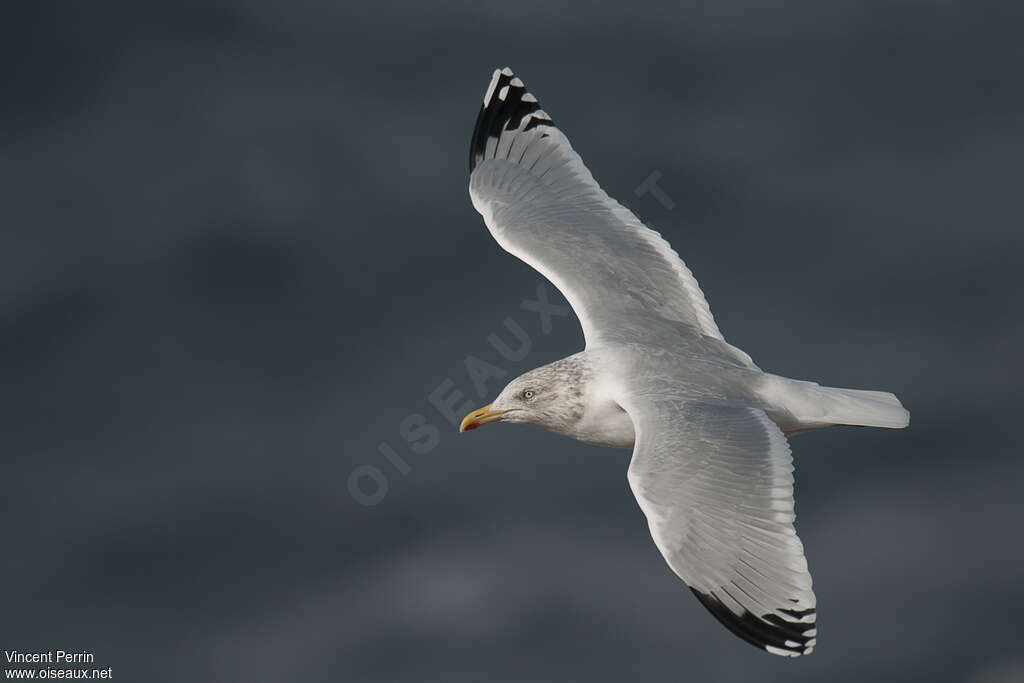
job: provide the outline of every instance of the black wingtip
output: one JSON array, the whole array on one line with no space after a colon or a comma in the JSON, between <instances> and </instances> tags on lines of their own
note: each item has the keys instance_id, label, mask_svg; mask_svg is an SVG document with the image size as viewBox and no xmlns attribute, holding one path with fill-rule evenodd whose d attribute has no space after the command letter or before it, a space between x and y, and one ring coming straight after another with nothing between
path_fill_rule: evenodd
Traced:
<instances>
[{"instance_id":1,"label":"black wingtip","mask_svg":"<svg viewBox=\"0 0 1024 683\"><path fill-rule=\"evenodd\" d=\"M691 590L701 603L725 626L733 633L750 644L776 654L795 656L810 654L816 642L816 625L814 620L803 621L807 616L816 614L813 608L804 610L788 609L779 610L800 621L796 623L786 620L775 614L767 614L759 617L746 610L740 615L735 614L713 593L704 593L691 587Z\"/></svg>"},{"instance_id":2,"label":"black wingtip","mask_svg":"<svg viewBox=\"0 0 1024 683\"><path fill-rule=\"evenodd\" d=\"M495 70L477 118L469 153L469 165L470 173L487 155L487 146L489 139L497 140L503 131L517 129L529 117L523 127L524 131L540 126L553 126L551 119L540 109L540 105L536 98L527 91L523 83L509 67Z\"/></svg>"}]
</instances>

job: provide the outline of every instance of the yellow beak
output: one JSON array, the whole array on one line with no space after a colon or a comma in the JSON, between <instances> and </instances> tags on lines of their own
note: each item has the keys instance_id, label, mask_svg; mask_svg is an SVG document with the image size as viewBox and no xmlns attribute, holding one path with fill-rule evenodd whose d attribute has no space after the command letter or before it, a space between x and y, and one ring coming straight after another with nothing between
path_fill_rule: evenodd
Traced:
<instances>
[{"instance_id":1,"label":"yellow beak","mask_svg":"<svg viewBox=\"0 0 1024 683\"><path fill-rule=\"evenodd\" d=\"M487 423L497 421L506 411L501 410L491 411L491 403L467 414L460 424L459 431L462 432L469 431Z\"/></svg>"}]
</instances>

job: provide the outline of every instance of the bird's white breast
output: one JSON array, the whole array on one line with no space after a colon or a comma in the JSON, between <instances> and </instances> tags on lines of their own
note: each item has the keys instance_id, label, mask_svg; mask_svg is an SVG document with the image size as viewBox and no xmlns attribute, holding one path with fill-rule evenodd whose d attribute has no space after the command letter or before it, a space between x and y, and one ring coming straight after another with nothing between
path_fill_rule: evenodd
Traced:
<instances>
[{"instance_id":1,"label":"bird's white breast","mask_svg":"<svg viewBox=\"0 0 1024 683\"><path fill-rule=\"evenodd\" d=\"M576 439L592 444L611 447L633 449L635 436L633 423L627 412L620 407L600 386L588 394L584 415L576 427L576 433L572 435Z\"/></svg>"}]
</instances>

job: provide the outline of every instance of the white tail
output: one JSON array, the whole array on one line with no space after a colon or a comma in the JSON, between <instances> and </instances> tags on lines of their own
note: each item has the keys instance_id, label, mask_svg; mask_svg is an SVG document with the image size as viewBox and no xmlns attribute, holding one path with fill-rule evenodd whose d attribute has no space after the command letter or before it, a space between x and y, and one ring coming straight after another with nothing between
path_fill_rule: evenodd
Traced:
<instances>
[{"instance_id":1,"label":"white tail","mask_svg":"<svg viewBox=\"0 0 1024 683\"><path fill-rule=\"evenodd\" d=\"M830 424L839 424L889 428L906 428L909 423L909 413L894 394L886 392L826 387L819 387L826 410L826 416Z\"/></svg>"},{"instance_id":2,"label":"white tail","mask_svg":"<svg viewBox=\"0 0 1024 683\"><path fill-rule=\"evenodd\" d=\"M904 429L909 423L909 413L894 394L886 392L828 387L823 387L815 383L768 375L766 383L762 388L762 395L775 409L769 411L769 415L788 434L835 424Z\"/></svg>"}]
</instances>

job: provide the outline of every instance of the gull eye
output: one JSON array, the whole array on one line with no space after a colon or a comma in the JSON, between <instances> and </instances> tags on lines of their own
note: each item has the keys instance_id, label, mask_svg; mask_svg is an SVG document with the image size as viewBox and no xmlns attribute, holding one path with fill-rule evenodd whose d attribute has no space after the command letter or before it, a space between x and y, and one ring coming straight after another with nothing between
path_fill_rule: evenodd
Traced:
<instances>
[{"instance_id":1,"label":"gull eye","mask_svg":"<svg viewBox=\"0 0 1024 683\"><path fill-rule=\"evenodd\" d=\"M527 390L522 393L522 397L525 399L530 399L534 397L535 392L531 390Z\"/></svg>"}]
</instances>

